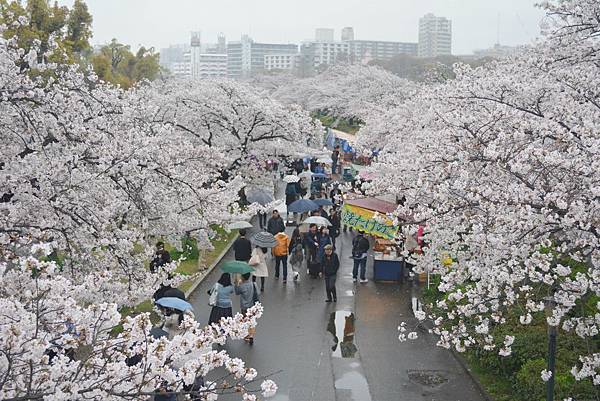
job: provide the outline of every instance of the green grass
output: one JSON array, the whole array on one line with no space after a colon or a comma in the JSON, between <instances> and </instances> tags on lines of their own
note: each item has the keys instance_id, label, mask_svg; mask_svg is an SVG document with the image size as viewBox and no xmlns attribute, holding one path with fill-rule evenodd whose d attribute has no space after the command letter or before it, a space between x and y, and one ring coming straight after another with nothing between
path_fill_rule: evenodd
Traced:
<instances>
[{"instance_id":1,"label":"green grass","mask_svg":"<svg viewBox=\"0 0 600 401\"><path fill-rule=\"evenodd\" d=\"M194 246L186 252L180 252L168 244L165 244L165 248L170 252L174 259L183 254L188 258L180 263L176 270L177 273L186 276L192 276L207 268L215 261L237 234L237 231L232 231L228 233L219 226L212 226L213 230L215 230L217 234L215 238L212 242L214 249L209 252L198 251ZM143 302L135 307L123 307L120 311L122 316L133 316L146 312L150 313L150 320L155 324L159 322L160 318L153 310L153 304L151 299ZM192 286L195 280L191 279L183 282L178 288L184 292L188 291ZM122 326L118 325L112 332L117 333L122 332ZM188 257L192 255L196 257ZM199 257L201 260L199 264Z\"/></svg>"},{"instance_id":2,"label":"green grass","mask_svg":"<svg viewBox=\"0 0 600 401\"><path fill-rule=\"evenodd\" d=\"M478 359L471 353L468 352L462 355L467 362L470 369L473 374L479 381L483 387L493 400L498 401L513 401L515 398L513 394L511 381L505 377L497 374L487 369L479 363Z\"/></svg>"},{"instance_id":3,"label":"green grass","mask_svg":"<svg viewBox=\"0 0 600 401\"><path fill-rule=\"evenodd\" d=\"M337 129L337 130L345 132L351 134L356 134L360 128L360 124L350 124L350 121L347 119L342 119L344 118L339 119L338 123L336 127L331 127L337 119L336 117L327 115L315 115L321 122L325 126Z\"/></svg>"}]
</instances>

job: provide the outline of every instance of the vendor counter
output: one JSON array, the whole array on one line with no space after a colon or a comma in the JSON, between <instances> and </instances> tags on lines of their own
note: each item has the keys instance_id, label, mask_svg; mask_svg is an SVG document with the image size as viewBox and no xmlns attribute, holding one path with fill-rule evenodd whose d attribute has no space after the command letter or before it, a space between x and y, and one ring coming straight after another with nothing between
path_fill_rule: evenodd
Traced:
<instances>
[{"instance_id":1,"label":"vendor counter","mask_svg":"<svg viewBox=\"0 0 600 401\"><path fill-rule=\"evenodd\" d=\"M373 259L374 281L396 281L401 282L403 278L404 259L393 254L389 254L381 252L373 252Z\"/></svg>"}]
</instances>

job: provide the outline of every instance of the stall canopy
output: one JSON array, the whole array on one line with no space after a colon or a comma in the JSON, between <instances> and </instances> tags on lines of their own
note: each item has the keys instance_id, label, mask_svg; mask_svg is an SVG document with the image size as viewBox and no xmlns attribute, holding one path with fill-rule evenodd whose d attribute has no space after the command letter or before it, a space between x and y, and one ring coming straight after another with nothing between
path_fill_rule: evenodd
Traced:
<instances>
[{"instance_id":1,"label":"stall canopy","mask_svg":"<svg viewBox=\"0 0 600 401\"><path fill-rule=\"evenodd\" d=\"M394 225L392 220L386 215L395 211L397 207L396 204L375 198L363 198L361 199L346 200L343 207L342 216L342 223L362 232L364 232L379 237L390 240L395 239L398 231L398 227Z\"/></svg>"}]
</instances>

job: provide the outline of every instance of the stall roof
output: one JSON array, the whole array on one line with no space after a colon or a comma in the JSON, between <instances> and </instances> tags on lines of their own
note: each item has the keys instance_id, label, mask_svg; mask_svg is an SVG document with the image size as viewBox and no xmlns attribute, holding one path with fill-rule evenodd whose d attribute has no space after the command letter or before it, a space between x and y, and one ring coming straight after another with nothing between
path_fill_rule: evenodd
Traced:
<instances>
[{"instance_id":1,"label":"stall roof","mask_svg":"<svg viewBox=\"0 0 600 401\"><path fill-rule=\"evenodd\" d=\"M356 142L356 136L352 134L346 133L335 129L331 129L331 130L336 137L340 139L346 140L350 145L354 145Z\"/></svg>"},{"instance_id":2,"label":"stall roof","mask_svg":"<svg viewBox=\"0 0 600 401\"><path fill-rule=\"evenodd\" d=\"M394 212L397 208L396 204L379 199L369 197L371 198L366 198L346 200L345 203L355 206L375 211L382 213L390 213Z\"/></svg>"}]
</instances>

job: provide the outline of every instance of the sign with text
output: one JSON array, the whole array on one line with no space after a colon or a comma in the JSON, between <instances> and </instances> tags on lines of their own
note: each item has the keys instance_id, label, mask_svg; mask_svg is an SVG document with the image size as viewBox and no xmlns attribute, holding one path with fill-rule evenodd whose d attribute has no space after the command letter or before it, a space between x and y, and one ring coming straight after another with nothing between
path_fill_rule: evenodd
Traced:
<instances>
[{"instance_id":1,"label":"sign with text","mask_svg":"<svg viewBox=\"0 0 600 401\"><path fill-rule=\"evenodd\" d=\"M342 211L342 223L359 231L390 240L396 238L398 227L393 225L393 221L386 216L380 214L378 218L373 218L376 212L366 209L351 205L345 204Z\"/></svg>"}]
</instances>

